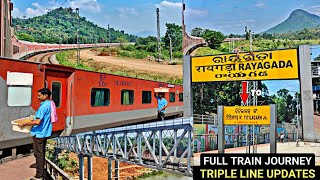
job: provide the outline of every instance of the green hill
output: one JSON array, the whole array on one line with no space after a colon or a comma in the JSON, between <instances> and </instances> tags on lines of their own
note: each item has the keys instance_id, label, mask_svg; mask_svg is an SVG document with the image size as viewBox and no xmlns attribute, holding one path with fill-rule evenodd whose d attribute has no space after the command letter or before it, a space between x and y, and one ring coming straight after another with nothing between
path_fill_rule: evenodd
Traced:
<instances>
[{"instance_id":1,"label":"green hill","mask_svg":"<svg viewBox=\"0 0 320 180\"><path fill-rule=\"evenodd\" d=\"M285 21L270 29L265 32L269 34L279 33L294 32L300 30L307 29L311 29L316 27L320 25L320 17L316 15L312 14L300 9L296 9L298 10L293 11L290 15Z\"/></svg>"},{"instance_id":2,"label":"green hill","mask_svg":"<svg viewBox=\"0 0 320 180\"><path fill-rule=\"evenodd\" d=\"M78 17L76 13L70 8L58 8L47 13L43 15L27 19L13 18L13 26L15 29L15 34L20 40L24 40L37 42L48 43L76 43L77 35L78 21ZM104 28L100 27L93 23L89 21L84 17L80 17L80 43L98 43L109 42L108 34L108 30ZM122 30L116 30L110 27L110 38L111 42L124 41L135 42L138 36L131 35L126 33Z\"/></svg>"}]
</instances>

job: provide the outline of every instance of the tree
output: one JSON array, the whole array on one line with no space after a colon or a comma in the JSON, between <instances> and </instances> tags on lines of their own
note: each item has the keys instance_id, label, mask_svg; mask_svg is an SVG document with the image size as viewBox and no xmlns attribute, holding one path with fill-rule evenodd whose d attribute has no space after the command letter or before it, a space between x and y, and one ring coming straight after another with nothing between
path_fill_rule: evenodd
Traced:
<instances>
[{"instance_id":1,"label":"tree","mask_svg":"<svg viewBox=\"0 0 320 180\"><path fill-rule=\"evenodd\" d=\"M61 40L60 37L64 37L62 43L77 43L73 35L77 36L78 22L78 15L70 8L59 8L54 10L53 10L44 15L26 19L13 18L12 21L13 26L15 29L15 34L20 40L34 41L42 43L60 43ZM107 34L108 30L104 28L98 26L89 21L84 17L80 17L80 25L79 29L80 33L80 40L82 43L109 42ZM115 42L116 38L119 36L124 36L128 41L132 42L136 42L137 36L127 34L123 31L116 30L111 27L110 30L110 34L111 42ZM60 38L56 38L56 36Z\"/></svg>"},{"instance_id":2,"label":"tree","mask_svg":"<svg viewBox=\"0 0 320 180\"><path fill-rule=\"evenodd\" d=\"M241 84L241 82L237 81L233 81L235 82L223 82L201 83L194 83L192 88L193 94L193 105L194 113L196 114L217 113L217 109L218 105L223 105L232 106L239 105L241 104L241 100L239 95Z\"/></svg>"},{"instance_id":3,"label":"tree","mask_svg":"<svg viewBox=\"0 0 320 180\"><path fill-rule=\"evenodd\" d=\"M247 27L245 27L245 29L246 35L245 33L246 40L249 40L251 31L250 29L248 32Z\"/></svg>"},{"instance_id":4,"label":"tree","mask_svg":"<svg viewBox=\"0 0 320 180\"><path fill-rule=\"evenodd\" d=\"M34 39L31 35L24 33L22 33L18 35L18 39L32 42L34 41Z\"/></svg>"},{"instance_id":5,"label":"tree","mask_svg":"<svg viewBox=\"0 0 320 180\"><path fill-rule=\"evenodd\" d=\"M118 37L117 37L116 41L122 45L127 42L128 42L125 36L120 36Z\"/></svg>"},{"instance_id":6,"label":"tree","mask_svg":"<svg viewBox=\"0 0 320 180\"><path fill-rule=\"evenodd\" d=\"M319 56L314 59L316 61L320 61L320 53Z\"/></svg>"},{"instance_id":7,"label":"tree","mask_svg":"<svg viewBox=\"0 0 320 180\"><path fill-rule=\"evenodd\" d=\"M197 27L193 29L192 28L191 35L191 36L202 37L202 36L204 32L205 31L201 28Z\"/></svg>"},{"instance_id":8,"label":"tree","mask_svg":"<svg viewBox=\"0 0 320 180\"><path fill-rule=\"evenodd\" d=\"M221 32L213 31L214 30L205 29L202 37L205 39L208 44L210 48L214 49L218 48L223 41L224 40L224 36Z\"/></svg>"},{"instance_id":9,"label":"tree","mask_svg":"<svg viewBox=\"0 0 320 180\"><path fill-rule=\"evenodd\" d=\"M273 101L275 102L277 106L277 110L278 122L291 122L294 117L296 113L296 109L295 108L296 103L297 102L293 101L293 97L289 94L289 90L285 89L281 89L277 91L277 96L272 96ZM296 99L298 97L297 93L296 95Z\"/></svg>"},{"instance_id":10,"label":"tree","mask_svg":"<svg viewBox=\"0 0 320 180\"><path fill-rule=\"evenodd\" d=\"M171 36L172 46L172 50L175 51L181 51L182 49L182 26L178 25L177 25L174 23L166 23L166 32L164 37L163 40L165 44L165 48L168 49L170 48L170 38Z\"/></svg>"}]
</instances>

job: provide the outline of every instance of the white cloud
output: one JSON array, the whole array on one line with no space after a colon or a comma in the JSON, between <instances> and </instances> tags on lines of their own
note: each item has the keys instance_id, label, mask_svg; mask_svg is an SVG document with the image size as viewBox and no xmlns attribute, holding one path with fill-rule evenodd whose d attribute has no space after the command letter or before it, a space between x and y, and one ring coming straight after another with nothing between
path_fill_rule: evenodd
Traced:
<instances>
[{"instance_id":1,"label":"white cloud","mask_svg":"<svg viewBox=\"0 0 320 180\"><path fill-rule=\"evenodd\" d=\"M101 12L102 7L100 3L97 2L97 0L70 0L70 6L73 8L79 8L81 12L82 11L85 11L93 13L97 13Z\"/></svg>"},{"instance_id":2,"label":"white cloud","mask_svg":"<svg viewBox=\"0 0 320 180\"><path fill-rule=\"evenodd\" d=\"M187 14L185 15L192 16L204 16L208 15L208 10L204 10L198 9L189 8L189 9L187 8L185 12Z\"/></svg>"},{"instance_id":3,"label":"white cloud","mask_svg":"<svg viewBox=\"0 0 320 180\"><path fill-rule=\"evenodd\" d=\"M21 9L17 8L14 7L12 12L12 16L15 17L17 17L22 18L24 15L25 14L21 11L19 10Z\"/></svg>"},{"instance_id":4,"label":"white cloud","mask_svg":"<svg viewBox=\"0 0 320 180\"><path fill-rule=\"evenodd\" d=\"M181 12L182 10L182 3L178 2L171 2L167 1L163 1L159 4L156 4L156 7L164 9L174 9ZM208 10L197 9L191 8L186 8L185 12L186 16L204 16L208 15Z\"/></svg>"},{"instance_id":5,"label":"white cloud","mask_svg":"<svg viewBox=\"0 0 320 180\"><path fill-rule=\"evenodd\" d=\"M320 15L320 6L318 5L314 6L311 6L310 8L310 12L317 15Z\"/></svg>"},{"instance_id":6,"label":"white cloud","mask_svg":"<svg viewBox=\"0 0 320 180\"><path fill-rule=\"evenodd\" d=\"M255 20L251 19L246 19L248 20L244 20L244 22L250 22L248 23L255 22Z\"/></svg>"},{"instance_id":7,"label":"white cloud","mask_svg":"<svg viewBox=\"0 0 320 180\"><path fill-rule=\"evenodd\" d=\"M257 7L261 7L265 6L265 4L261 2L260 3L256 3L255 6Z\"/></svg>"},{"instance_id":8,"label":"white cloud","mask_svg":"<svg viewBox=\"0 0 320 180\"><path fill-rule=\"evenodd\" d=\"M124 17L133 16L139 15L138 14L135 8L122 7L120 8L115 9L118 11L120 17Z\"/></svg>"},{"instance_id":9,"label":"white cloud","mask_svg":"<svg viewBox=\"0 0 320 180\"><path fill-rule=\"evenodd\" d=\"M41 4L36 3L32 3L32 6L34 7L27 8L25 12L27 17L28 18L36 16L39 16L44 14L48 12L48 9L43 6L39 5Z\"/></svg>"},{"instance_id":10,"label":"white cloud","mask_svg":"<svg viewBox=\"0 0 320 180\"><path fill-rule=\"evenodd\" d=\"M178 3L166 1L162 1L159 5L163 7L170 7L171 8L172 7L177 8L178 6L178 8L182 7L182 3L176 2Z\"/></svg>"}]
</instances>

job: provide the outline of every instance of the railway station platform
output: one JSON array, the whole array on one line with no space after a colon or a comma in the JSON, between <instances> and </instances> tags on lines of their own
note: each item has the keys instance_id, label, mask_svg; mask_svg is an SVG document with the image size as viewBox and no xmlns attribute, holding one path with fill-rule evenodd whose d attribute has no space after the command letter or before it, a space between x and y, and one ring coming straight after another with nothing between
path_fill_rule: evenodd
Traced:
<instances>
[{"instance_id":1,"label":"railway station platform","mask_svg":"<svg viewBox=\"0 0 320 180\"><path fill-rule=\"evenodd\" d=\"M15 180L28 180L35 175L36 171L36 169L34 168L30 168L30 164L31 165L35 163L35 159L33 155L31 155L26 157L25 157L10 161L0 164L0 179Z\"/></svg>"},{"instance_id":2,"label":"railway station platform","mask_svg":"<svg viewBox=\"0 0 320 180\"><path fill-rule=\"evenodd\" d=\"M316 157L315 156L316 165L320 165L320 143L319 143L299 142L299 146L297 147L295 142L279 143L278 141L277 146L277 153L314 153ZM257 145L257 153L270 153L270 144L259 144L261 145ZM225 149L225 153L246 153L246 148L245 146L243 147L231 148ZM200 154L202 153L194 153L194 166L199 166L200 164ZM201 152L203 153L207 153L218 154L218 150L214 150L214 151Z\"/></svg>"}]
</instances>

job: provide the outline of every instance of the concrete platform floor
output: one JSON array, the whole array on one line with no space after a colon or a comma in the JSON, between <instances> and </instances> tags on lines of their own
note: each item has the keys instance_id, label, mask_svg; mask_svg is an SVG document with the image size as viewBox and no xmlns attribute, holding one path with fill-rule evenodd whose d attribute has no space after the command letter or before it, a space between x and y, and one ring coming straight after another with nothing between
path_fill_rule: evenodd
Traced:
<instances>
[{"instance_id":1,"label":"concrete platform floor","mask_svg":"<svg viewBox=\"0 0 320 180\"><path fill-rule=\"evenodd\" d=\"M35 159L33 155L31 155L26 157L25 157L0 164L0 179L13 180L28 180L33 176L35 175L36 171L36 169L34 168L30 168L30 164L31 165L35 163Z\"/></svg>"}]
</instances>

